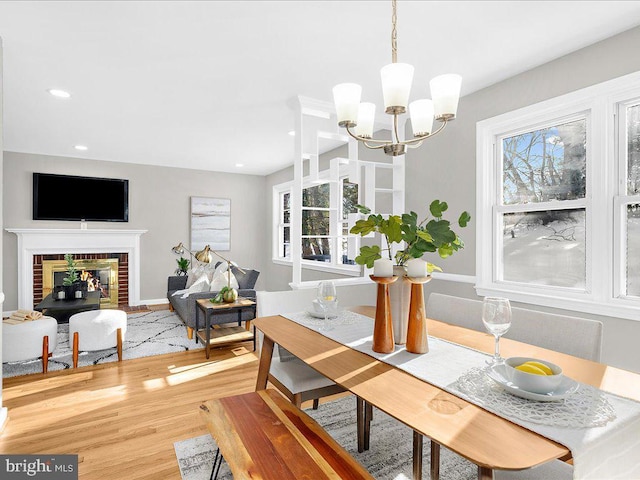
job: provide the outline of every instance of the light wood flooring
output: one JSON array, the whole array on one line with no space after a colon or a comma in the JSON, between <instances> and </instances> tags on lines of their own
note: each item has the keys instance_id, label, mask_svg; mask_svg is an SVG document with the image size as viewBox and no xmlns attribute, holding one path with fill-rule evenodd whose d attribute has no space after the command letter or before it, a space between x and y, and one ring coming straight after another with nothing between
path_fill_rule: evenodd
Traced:
<instances>
[{"instance_id":1,"label":"light wood flooring","mask_svg":"<svg viewBox=\"0 0 640 480\"><path fill-rule=\"evenodd\" d=\"M64 371L10 378L3 381L3 403L8 409L9 419L0 437L0 452L7 454L16 453L79 454L79 478L83 480L106 479L181 479L172 443L207 433L198 408L205 400L255 390L258 360L248 343L212 350L210 359L206 360L203 350L156 356Z\"/></svg>"}]
</instances>

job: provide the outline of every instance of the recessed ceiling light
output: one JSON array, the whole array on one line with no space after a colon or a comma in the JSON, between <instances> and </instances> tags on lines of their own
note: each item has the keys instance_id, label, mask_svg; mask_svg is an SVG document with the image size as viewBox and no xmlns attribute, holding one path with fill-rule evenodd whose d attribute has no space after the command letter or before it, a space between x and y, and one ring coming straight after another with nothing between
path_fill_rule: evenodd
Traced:
<instances>
[{"instance_id":1,"label":"recessed ceiling light","mask_svg":"<svg viewBox=\"0 0 640 480\"><path fill-rule=\"evenodd\" d=\"M72 95L68 92L63 90L57 89L49 89L48 91L51 95L62 98L70 98L71 96Z\"/></svg>"},{"instance_id":2,"label":"recessed ceiling light","mask_svg":"<svg viewBox=\"0 0 640 480\"><path fill-rule=\"evenodd\" d=\"M241 168L245 165L241 163L240 163L236 163L235 166L239 168Z\"/></svg>"},{"instance_id":3,"label":"recessed ceiling light","mask_svg":"<svg viewBox=\"0 0 640 480\"><path fill-rule=\"evenodd\" d=\"M73 147L77 150L84 151L88 150L88 147L83 145L76 145Z\"/></svg>"},{"instance_id":4,"label":"recessed ceiling light","mask_svg":"<svg viewBox=\"0 0 640 480\"><path fill-rule=\"evenodd\" d=\"M293 131L289 131L288 134L288 135L293 136L295 136L296 132L295 134L295 131L291 130Z\"/></svg>"}]
</instances>

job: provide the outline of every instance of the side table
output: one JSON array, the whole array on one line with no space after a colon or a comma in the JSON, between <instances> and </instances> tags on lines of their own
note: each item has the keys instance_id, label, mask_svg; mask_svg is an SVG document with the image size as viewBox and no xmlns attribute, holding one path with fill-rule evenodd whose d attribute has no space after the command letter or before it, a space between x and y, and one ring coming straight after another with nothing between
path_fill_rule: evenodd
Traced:
<instances>
[{"instance_id":1,"label":"side table","mask_svg":"<svg viewBox=\"0 0 640 480\"><path fill-rule=\"evenodd\" d=\"M251 320L247 320L242 320L242 312L247 309L251 309L255 319L256 311L256 302L246 298L240 297L233 303L213 303L208 299L199 299L196 303L196 316L195 323L197 340L203 343L205 347L206 358L208 359L210 355L210 348L215 347L252 340L253 342L253 349L255 352L256 344L255 333L251 327ZM224 327L212 329L212 325L218 325L222 322L215 322L215 315L229 312L236 311L238 315L237 322L237 326ZM204 315L204 330L199 329L201 311ZM246 326L242 327L243 321L244 321Z\"/></svg>"}]
</instances>

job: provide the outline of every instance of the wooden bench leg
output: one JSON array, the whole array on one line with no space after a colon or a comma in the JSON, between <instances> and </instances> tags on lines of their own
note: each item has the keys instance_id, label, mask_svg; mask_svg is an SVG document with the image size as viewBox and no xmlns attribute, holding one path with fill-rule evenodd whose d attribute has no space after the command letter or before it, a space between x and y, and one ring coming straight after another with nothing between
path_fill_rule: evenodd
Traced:
<instances>
[{"instance_id":1,"label":"wooden bench leg","mask_svg":"<svg viewBox=\"0 0 640 480\"><path fill-rule=\"evenodd\" d=\"M47 373L48 369L49 349L49 337L45 335L43 338L42 360L43 373Z\"/></svg>"},{"instance_id":2,"label":"wooden bench leg","mask_svg":"<svg viewBox=\"0 0 640 480\"><path fill-rule=\"evenodd\" d=\"M122 352L123 344L122 333L122 329L118 327L117 332L117 347L118 361L122 361Z\"/></svg>"},{"instance_id":3,"label":"wooden bench leg","mask_svg":"<svg viewBox=\"0 0 640 480\"><path fill-rule=\"evenodd\" d=\"M357 396L356 397L357 426L357 449L360 454L364 451L364 402L361 397Z\"/></svg>"},{"instance_id":4,"label":"wooden bench leg","mask_svg":"<svg viewBox=\"0 0 640 480\"><path fill-rule=\"evenodd\" d=\"M78 332L74 332L73 341L73 367L76 368L78 367L79 341L79 337Z\"/></svg>"},{"instance_id":5,"label":"wooden bench leg","mask_svg":"<svg viewBox=\"0 0 640 480\"><path fill-rule=\"evenodd\" d=\"M478 480L493 480L493 470L490 468L478 466Z\"/></svg>"},{"instance_id":6,"label":"wooden bench leg","mask_svg":"<svg viewBox=\"0 0 640 480\"><path fill-rule=\"evenodd\" d=\"M317 398L315 399L313 399L313 404L312 409L314 410L318 410L319 406L319 399Z\"/></svg>"}]
</instances>

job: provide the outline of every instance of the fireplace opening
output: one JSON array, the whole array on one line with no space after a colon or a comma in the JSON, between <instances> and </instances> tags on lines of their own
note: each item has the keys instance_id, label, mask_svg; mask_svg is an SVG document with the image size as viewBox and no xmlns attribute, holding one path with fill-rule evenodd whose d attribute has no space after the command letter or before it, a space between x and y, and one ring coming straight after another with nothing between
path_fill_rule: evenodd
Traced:
<instances>
[{"instance_id":1,"label":"fireplace opening","mask_svg":"<svg viewBox=\"0 0 640 480\"><path fill-rule=\"evenodd\" d=\"M82 255L73 255L79 275L79 280L87 282L87 291L100 291L101 308L117 308L122 301L126 302L126 298L122 299L120 280L123 274L121 263L118 258L99 258L77 259ZM41 280L42 284L41 293L41 298L45 298L57 287L63 284L64 279L67 275L67 264L65 259L42 259L41 263L42 269ZM127 263L124 258L125 269Z\"/></svg>"}]
</instances>

